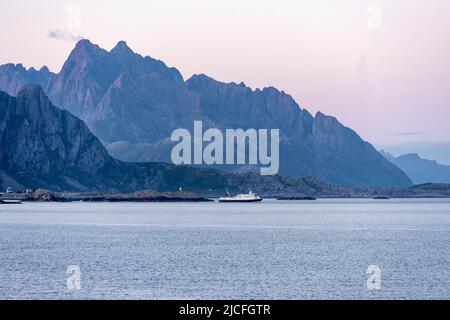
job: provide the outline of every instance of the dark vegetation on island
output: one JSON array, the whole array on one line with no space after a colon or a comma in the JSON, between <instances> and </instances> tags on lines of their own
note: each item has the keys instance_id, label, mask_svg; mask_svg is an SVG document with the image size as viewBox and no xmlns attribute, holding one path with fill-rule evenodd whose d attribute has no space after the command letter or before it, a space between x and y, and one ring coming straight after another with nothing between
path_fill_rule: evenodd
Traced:
<instances>
[{"instance_id":1,"label":"dark vegetation on island","mask_svg":"<svg viewBox=\"0 0 450 320\"><path fill-rule=\"evenodd\" d=\"M29 189L11 193L0 193L0 204L4 204L2 200L15 200L35 202L69 202L73 201L94 202L202 202L213 201L209 198L218 197L220 195L207 192L203 194L187 191L163 192L158 192L151 190L146 190L130 193L92 192L58 192L42 189L38 189L34 191ZM424 184L402 189L400 188L385 189L367 188L356 189L352 188L345 188L327 183L314 178L304 179L304 188L309 184L308 195L300 192L289 196L278 195L271 193L267 194L261 193L262 196L279 200L296 200L311 201L320 198L372 198L378 200L383 200L393 198L450 198L450 185L446 184Z\"/></svg>"},{"instance_id":2,"label":"dark vegetation on island","mask_svg":"<svg viewBox=\"0 0 450 320\"><path fill-rule=\"evenodd\" d=\"M3 201L2 199L32 202L71 202L75 201L92 202L205 202L212 200L202 197L195 193L186 191L170 192L157 192L150 190L145 190L126 194L122 193L81 192L58 192L42 189L33 190L29 189L11 193L0 193L0 205Z\"/></svg>"}]
</instances>

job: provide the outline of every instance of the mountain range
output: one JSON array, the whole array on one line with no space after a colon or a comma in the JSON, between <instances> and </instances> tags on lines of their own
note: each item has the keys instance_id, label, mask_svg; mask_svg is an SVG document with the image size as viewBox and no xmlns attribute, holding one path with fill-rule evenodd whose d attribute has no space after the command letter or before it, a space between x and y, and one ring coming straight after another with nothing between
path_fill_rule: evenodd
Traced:
<instances>
[{"instance_id":1,"label":"mountain range","mask_svg":"<svg viewBox=\"0 0 450 320\"><path fill-rule=\"evenodd\" d=\"M26 85L18 92L17 97L13 97L4 92L0 92L0 188L5 189L10 186L15 189L30 188L45 188L56 191L132 192L139 190L156 190L162 192L175 192L180 188L211 196L222 195L227 187L232 192L246 192L250 189L262 195L286 195L319 194L325 193L339 195L342 189L347 194L348 190L324 182L316 178L305 178L283 177L278 175L262 176L256 173L229 173L211 169L164 163L131 163L117 160L110 156L100 141L90 131L83 121L66 110L59 109L52 104L39 85Z\"/></svg>"},{"instance_id":2,"label":"mountain range","mask_svg":"<svg viewBox=\"0 0 450 320\"><path fill-rule=\"evenodd\" d=\"M405 172L415 184L434 183L450 183L450 166L440 164L436 161L421 158L417 153L410 153L396 157L382 150L379 152L389 160L389 161L397 166Z\"/></svg>"},{"instance_id":3,"label":"mountain range","mask_svg":"<svg viewBox=\"0 0 450 320\"><path fill-rule=\"evenodd\" d=\"M88 128L80 130L92 137L98 137L114 158L134 162L170 162L171 141L170 136L174 129L181 128L192 130L194 120L203 120L204 128L280 129L280 174L284 176L303 177L313 176L341 185L355 187L407 187L413 183L405 173L378 153L371 144L362 140L354 131L341 124L336 118L319 113L314 116L297 104L291 96L273 87L253 90L242 83L223 83L204 75L195 75L185 81L177 69L168 67L161 61L135 53L122 40L109 52L85 39L76 44L59 73L52 73L46 67L25 69L21 64L8 64L0 66L0 89L12 96L18 96L16 103L22 107L30 87L21 93L21 88L28 84L38 84L45 91L39 99L48 96L47 103L68 111L85 122ZM121 169L125 162L112 159L96 138L91 150L77 161L92 161L98 169L98 161L106 161L101 168L118 165ZM52 162L42 163L36 157L37 167L54 168ZM67 113L62 113L66 122L73 118ZM238 173L247 168L231 167ZM134 164L136 170L144 170L142 165ZM20 151L27 154L28 146ZM229 171L230 166L218 167ZM3 100L14 101L6 97L3 93ZM40 125L45 125L43 119L32 120L41 121ZM14 142L7 140L7 148ZM22 143L18 139L14 143Z\"/></svg>"}]
</instances>

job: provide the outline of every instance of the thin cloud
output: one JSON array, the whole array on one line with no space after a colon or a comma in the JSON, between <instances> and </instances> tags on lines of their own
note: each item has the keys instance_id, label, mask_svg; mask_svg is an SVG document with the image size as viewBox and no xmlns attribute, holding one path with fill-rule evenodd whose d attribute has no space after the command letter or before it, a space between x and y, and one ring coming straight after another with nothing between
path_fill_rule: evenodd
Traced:
<instances>
[{"instance_id":1,"label":"thin cloud","mask_svg":"<svg viewBox=\"0 0 450 320\"><path fill-rule=\"evenodd\" d=\"M400 132L391 134L391 135L398 136L413 136L420 135L424 134L424 132L414 131L410 132Z\"/></svg>"},{"instance_id":2,"label":"thin cloud","mask_svg":"<svg viewBox=\"0 0 450 320\"><path fill-rule=\"evenodd\" d=\"M70 41L75 42L80 40L84 38L81 36L75 35L69 32L61 30L50 30L48 33L47 37L52 39L66 41Z\"/></svg>"}]
</instances>

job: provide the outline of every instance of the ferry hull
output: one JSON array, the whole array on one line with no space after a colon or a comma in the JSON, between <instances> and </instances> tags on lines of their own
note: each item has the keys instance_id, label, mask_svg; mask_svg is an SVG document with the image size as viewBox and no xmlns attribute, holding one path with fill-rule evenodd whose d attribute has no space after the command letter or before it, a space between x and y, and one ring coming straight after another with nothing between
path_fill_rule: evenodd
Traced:
<instances>
[{"instance_id":1,"label":"ferry hull","mask_svg":"<svg viewBox=\"0 0 450 320\"><path fill-rule=\"evenodd\" d=\"M260 198L258 199L219 199L218 202L222 202L225 203L230 202L228 203L235 202L233 203L246 202L259 202L263 200L264 199Z\"/></svg>"}]
</instances>

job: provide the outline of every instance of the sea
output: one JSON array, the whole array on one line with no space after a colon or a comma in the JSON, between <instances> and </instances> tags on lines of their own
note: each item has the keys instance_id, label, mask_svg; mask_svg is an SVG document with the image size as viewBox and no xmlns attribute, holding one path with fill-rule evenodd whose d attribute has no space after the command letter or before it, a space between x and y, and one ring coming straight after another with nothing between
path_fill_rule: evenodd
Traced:
<instances>
[{"instance_id":1,"label":"sea","mask_svg":"<svg viewBox=\"0 0 450 320\"><path fill-rule=\"evenodd\" d=\"M127 203L31 203L0 205L0 299L359 299L450 299L450 199L321 199L314 201L281 201L268 199L260 203Z\"/></svg>"}]
</instances>

